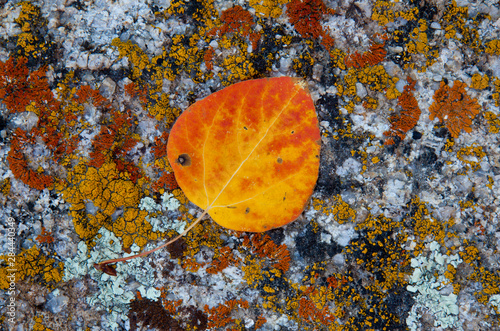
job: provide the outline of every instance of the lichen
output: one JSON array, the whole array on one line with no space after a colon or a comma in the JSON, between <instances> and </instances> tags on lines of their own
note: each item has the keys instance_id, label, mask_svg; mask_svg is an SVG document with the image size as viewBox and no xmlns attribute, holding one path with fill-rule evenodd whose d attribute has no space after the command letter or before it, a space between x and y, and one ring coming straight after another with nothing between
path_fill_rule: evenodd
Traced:
<instances>
[{"instance_id":1,"label":"lichen","mask_svg":"<svg viewBox=\"0 0 500 331\"><path fill-rule=\"evenodd\" d=\"M462 261L458 254L452 255L444 255L440 253L441 245L434 241L429 244L429 249L431 253L429 257L424 256L423 254L411 259L411 265L414 269L407 289L411 292L418 292L415 304L406 320L410 330L418 330L417 322L421 313L418 311L430 311L434 318L434 326L446 328L453 327L458 327L459 323L458 318L459 308L457 304L457 295L453 293L445 293L446 287L450 281L446 275L450 266L455 269Z\"/></svg>"},{"instance_id":2,"label":"lichen","mask_svg":"<svg viewBox=\"0 0 500 331\"><path fill-rule=\"evenodd\" d=\"M0 270L0 288L4 290L10 288L10 282L19 282L23 280L27 280L40 283L51 289L55 287L57 283L61 281L63 276L63 262L57 262L57 260L45 254L35 245L28 249L23 249L18 255L4 255L0 256L0 260L4 261Z\"/></svg>"},{"instance_id":3,"label":"lichen","mask_svg":"<svg viewBox=\"0 0 500 331\"><path fill-rule=\"evenodd\" d=\"M116 265L117 276L113 277L102 273L94 268L94 264L107 259L111 259L121 257L123 253L123 249L119 238L105 228L101 228L93 247L89 247L84 241L80 241L78 245L78 251L76 256L65 261L65 268L64 281L88 275L98 284L98 291L86 298L88 304L92 306L100 306L110 311L107 320L108 327L113 330L118 328L117 321L121 320L124 321L128 319L127 315L129 302L135 298L135 293L127 285L129 277L133 277L140 285L138 289L144 297L150 300L158 300L161 295L161 291L154 288L155 278L148 276L153 273L152 265L142 263L142 259L134 259L126 263ZM138 245L131 245L129 254L123 254L126 256L136 254L140 249Z\"/></svg>"},{"instance_id":4,"label":"lichen","mask_svg":"<svg viewBox=\"0 0 500 331\"><path fill-rule=\"evenodd\" d=\"M389 131L384 132L384 135L391 136L385 142L386 145L391 145L395 143L394 138L397 137L402 141L405 137L407 132L415 126L420 118L421 112L416 99L413 94L415 87L416 81L407 76L408 84L404 87L404 91L398 98L398 104L403 110L399 116L395 115L390 117L391 127Z\"/></svg>"},{"instance_id":5,"label":"lichen","mask_svg":"<svg viewBox=\"0 0 500 331\"><path fill-rule=\"evenodd\" d=\"M47 21L42 14L40 8L28 1L22 1L17 5L21 7L21 11L15 22L21 27L21 33L17 35L17 51L18 55L39 60L44 60L44 58L53 46L53 44L50 40L46 40L46 36L42 33L46 27Z\"/></svg>"},{"instance_id":6,"label":"lichen","mask_svg":"<svg viewBox=\"0 0 500 331\"><path fill-rule=\"evenodd\" d=\"M428 119L432 120L437 117L440 121L444 121L453 138L458 137L461 130L463 130L469 133L472 131L471 125L474 118L479 112L481 108L477 102L477 99L470 98L465 89L466 84L457 80L451 88L446 83L442 81L439 88L435 93L433 97L434 102L432 104L429 108L430 115Z\"/></svg>"},{"instance_id":7,"label":"lichen","mask_svg":"<svg viewBox=\"0 0 500 331\"><path fill-rule=\"evenodd\" d=\"M319 39L321 44L329 51L332 47L334 43L333 38L324 30L319 21L323 16L325 14L332 14L335 12L325 5L322 0L292 0L287 4L286 13L290 22L301 36L306 39L312 38L313 39Z\"/></svg>"},{"instance_id":8,"label":"lichen","mask_svg":"<svg viewBox=\"0 0 500 331\"><path fill-rule=\"evenodd\" d=\"M270 18L268 17L276 18L281 17L283 10L283 5L287 4L291 0L250 0L249 5L254 8L258 17L263 17Z\"/></svg>"}]
</instances>

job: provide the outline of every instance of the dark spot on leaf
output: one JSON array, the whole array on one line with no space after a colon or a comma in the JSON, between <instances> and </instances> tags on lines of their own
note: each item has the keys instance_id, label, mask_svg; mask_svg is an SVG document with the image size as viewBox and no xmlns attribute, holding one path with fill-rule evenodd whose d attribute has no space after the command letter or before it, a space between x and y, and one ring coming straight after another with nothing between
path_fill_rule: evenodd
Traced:
<instances>
[{"instance_id":1,"label":"dark spot on leaf","mask_svg":"<svg viewBox=\"0 0 500 331\"><path fill-rule=\"evenodd\" d=\"M244 130L248 130L248 128L244 126L243 128Z\"/></svg>"},{"instance_id":2,"label":"dark spot on leaf","mask_svg":"<svg viewBox=\"0 0 500 331\"><path fill-rule=\"evenodd\" d=\"M250 212L250 208L248 206L245 210L245 214L248 214Z\"/></svg>"},{"instance_id":3,"label":"dark spot on leaf","mask_svg":"<svg viewBox=\"0 0 500 331\"><path fill-rule=\"evenodd\" d=\"M283 162L282 158L278 157L277 162L279 163L277 164L282 164Z\"/></svg>"},{"instance_id":4,"label":"dark spot on leaf","mask_svg":"<svg viewBox=\"0 0 500 331\"><path fill-rule=\"evenodd\" d=\"M191 164L191 159L189 155L187 154L181 154L177 159L177 163L181 165L182 166L190 166Z\"/></svg>"},{"instance_id":5,"label":"dark spot on leaf","mask_svg":"<svg viewBox=\"0 0 500 331\"><path fill-rule=\"evenodd\" d=\"M292 134L294 134L296 132L292 130L291 133Z\"/></svg>"}]
</instances>

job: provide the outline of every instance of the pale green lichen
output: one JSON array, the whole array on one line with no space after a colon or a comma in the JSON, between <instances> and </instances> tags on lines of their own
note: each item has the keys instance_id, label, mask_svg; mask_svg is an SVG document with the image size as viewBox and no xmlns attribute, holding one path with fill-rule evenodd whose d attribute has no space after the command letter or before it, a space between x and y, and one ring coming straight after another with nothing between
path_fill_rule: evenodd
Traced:
<instances>
[{"instance_id":1,"label":"pale green lichen","mask_svg":"<svg viewBox=\"0 0 500 331\"><path fill-rule=\"evenodd\" d=\"M152 226L152 230L156 232L157 231L165 232L169 230L174 230L179 233L183 232L187 223L183 221L173 220L169 219L166 215L160 213L175 211L180 207L180 203L171 193L165 192L161 197L162 203L160 204L156 203L152 198L148 197L142 198L139 205L139 209L148 211L150 213L146 219Z\"/></svg>"},{"instance_id":2,"label":"pale green lichen","mask_svg":"<svg viewBox=\"0 0 500 331\"><path fill-rule=\"evenodd\" d=\"M436 241L432 241L428 246L432 253L428 257L423 254L411 259L411 265L414 269L407 290L414 293L418 293L413 306L406 321L410 330L417 330L421 310L430 311L434 318L434 326L445 328L454 328L458 327L458 314L457 295L452 293L453 289L448 278L445 275L449 265L455 268L463 261L458 254L450 255L445 255L440 253L441 246Z\"/></svg>"},{"instance_id":3,"label":"pale green lichen","mask_svg":"<svg viewBox=\"0 0 500 331\"><path fill-rule=\"evenodd\" d=\"M87 275L97 283L97 291L93 294L86 298L89 305L103 308L111 312L107 317L107 328L114 330L119 329L119 323L128 320L127 315L130 301L134 299L136 290L140 291L142 296L152 300L157 300L160 296L160 291L154 288L154 284L155 278L149 276L155 272L149 263L143 263L143 259L133 259L125 263L120 263L116 265L117 276L111 276L95 269L94 264L109 259L114 259L123 256L129 256L137 254L140 249L138 245L134 244L130 247L131 253L127 254L123 254L122 246L119 239L111 232L102 227L97 236L96 245L90 250L84 241L79 242L77 255L73 258L65 261L65 267L64 282L76 278L82 278ZM130 281L134 278L137 285Z\"/></svg>"}]
</instances>

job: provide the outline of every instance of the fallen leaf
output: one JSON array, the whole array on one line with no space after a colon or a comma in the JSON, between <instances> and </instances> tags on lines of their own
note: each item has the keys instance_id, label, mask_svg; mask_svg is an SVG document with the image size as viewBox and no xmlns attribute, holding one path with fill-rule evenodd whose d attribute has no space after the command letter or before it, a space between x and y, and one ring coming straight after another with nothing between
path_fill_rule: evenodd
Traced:
<instances>
[{"instance_id":1,"label":"fallen leaf","mask_svg":"<svg viewBox=\"0 0 500 331\"><path fill-rule=\"evenodd\" d=\"M135 255L103 261L93 266L110 275L117 275L112 263L121 262L150 254L176 242L195 226L207 213L221 226L238 231L261 232L286 225L294 220L301 214L313 191L319 172L320 134L314 104L303 82L296 78L282 77L247 81L232 85L197 102L183 112L170 132L167 148L167 156L172 167L178 184L190 200L205 211L179 235L158 247Z\"/></svg>"},{"instance_id":2,"label":"fallen leaf","mask_svg":"<svg viewBox=\"0 0 500 331\"><path fill-rule=\"evenodd\" d=\"M232 85L197 102L183 112L170 132L167 148L168 158L173 169L177 182L189 200L204 210L221 226L240 231L263 232L290 223L301 214L313 191L318 176L320 147L320 136L314 104L302 81L288 77L251 80Z\"/></svg>"}]
</instances>

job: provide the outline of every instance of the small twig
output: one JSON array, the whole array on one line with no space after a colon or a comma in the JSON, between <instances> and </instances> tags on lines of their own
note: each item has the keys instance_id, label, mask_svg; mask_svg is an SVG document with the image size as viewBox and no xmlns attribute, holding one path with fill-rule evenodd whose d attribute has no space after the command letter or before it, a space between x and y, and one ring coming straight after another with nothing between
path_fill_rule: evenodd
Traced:
<instances>
[{"instance_id":1,"label":"small twig","mask_svg":"<svg viewBox=\"0 0 500 331\"><path fill-rule=\"evenodd\" d=\"M109 264L114 263L121 262L140 257L146 256L163 248L171 244L179 239L189 232L194 226L200 222L203 217L207 214L208 210L207 209L187 228L180 234L171 240L164 244L158 247L151 250L147 251L131 256L114 259L107 260L99 263L95 263L94 266L97 269L112 276L116 276L116 272L113 266L109 266Z\"/></svg>"}]
</instances>

